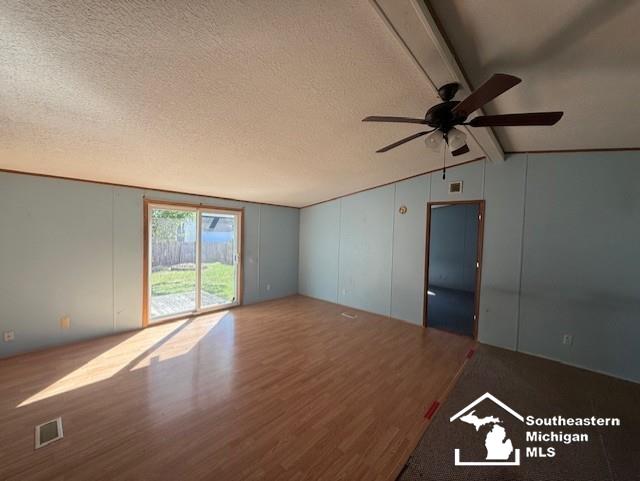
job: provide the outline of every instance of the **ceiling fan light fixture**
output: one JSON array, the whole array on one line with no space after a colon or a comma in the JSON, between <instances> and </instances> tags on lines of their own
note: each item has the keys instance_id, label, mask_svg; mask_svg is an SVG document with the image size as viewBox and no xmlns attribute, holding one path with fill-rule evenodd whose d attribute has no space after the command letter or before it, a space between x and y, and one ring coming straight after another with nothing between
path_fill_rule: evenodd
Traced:
<instances>
[{"instance_id":1,"label":"ceiling fan light fixture","mask_svg":"<svg viewBox=\"0 0 640 481\"><path fill-rule=\"evenodd\" d=\"M443 140L442 132L436 130L429 134L425 139L425 144L429 150L435 152L439 152L442 146Z\"/></svg>"},{"instance_id":2,"label":"ceiling fan light fixture","mask_svg":"<svg viewBox=\"0 0 640 481\"><path fill-rule=\"evenodd\" d=\"M462 131L456 128L451 128L447 134L447 138L449 147L452 152L460 149L466 145L466 134Z\"/></svg>"}]
</instances>

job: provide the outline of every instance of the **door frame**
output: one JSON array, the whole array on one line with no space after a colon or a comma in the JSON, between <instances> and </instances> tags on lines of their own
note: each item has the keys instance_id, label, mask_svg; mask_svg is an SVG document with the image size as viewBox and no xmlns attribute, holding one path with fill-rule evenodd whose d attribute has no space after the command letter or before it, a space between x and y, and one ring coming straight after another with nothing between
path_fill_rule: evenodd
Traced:
<instances>
[{"instance_id":1,"label":"door frame","mask_svg":"<svg viewBox=\"0 0 640 481\"><path fill-rule=\"evenodd\" d=\"M423 327L428 327L428 293L429 271L430 242L431 224L431 210L433 206L444 205L473 204L477 204L479 213L477 244L477 263L475 284L474 307L474 314L473 339L477 339L478 331L481 278L484 231L485 205L485 200L460 200L456 201L436 201L427 203L426 212L426 231L425 254L424 289L423 314Z\"/></svg>"},{"instance_id":2,"label":"door frame","mask_svg":"<svg viewBox=\"0 0 640 481\"><path fill-rule=\"evenodd\" d=\"M142 317L142 327L193 317L221 310L239 306L243 304L244 269L243 257L244 235L244 208L221 207L200 203L190 203L150 199L144 198L143 203L143 294ZM149 304L151 299L149 276L150 271L149 258L149 253L151 246L151 237L149 231L150 211L152 207L168 208L175 207L179 209L193 210L197 211L196 232L196 289L199 289L201 270L200 261L201 251L200 244L201 228L200 224L201 218L200 211L207 212L213 212L230 213L236 215L238 219L237 258L236 302L232 303L203 309L199 307L201 292L196 292L196 310L171 316L162 317L151 323Z\"/></svg>"}]
</instances>

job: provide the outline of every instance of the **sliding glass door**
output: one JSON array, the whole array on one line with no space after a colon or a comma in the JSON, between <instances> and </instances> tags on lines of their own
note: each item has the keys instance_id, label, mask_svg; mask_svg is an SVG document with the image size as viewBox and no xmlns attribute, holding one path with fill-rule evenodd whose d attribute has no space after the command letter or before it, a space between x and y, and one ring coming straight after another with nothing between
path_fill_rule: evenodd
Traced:
<instances>
[{"instance_id":1,"label":"sliding glass door","mask_svg":"<svg viewBox=\"0 0 640 481\"><path fill-rule=\"evenodd\" d=\"M201 307L206 308L224 305L235 304L237 296L238 272L238 227L237 216L232 214L222 214L211 211L202 211L201 215L200 230L200 256L200 291Z\"/></svg>"},{"instance_id":2,"label":"sliding glass door","mask_svg":"<svg viewBox=\"0 0 640 481\"><path fill-rule=\"evenodd\" d=\"M146 263L145 289L146 295L145 323L161 321L194 313L199 313L239 304L241 278L240 262L242 211L211 208L199 206L147 202L145 207L147 216L145 253Z\"/></svg>"},{"instance_id":3,"label":"sliding glass door","mask_svg":"<svg viewBox=\"0 0 640 481\"><path fill-rule=\"evenodd\" d=\"M196 277L197 241L196 237L197 213L195 209L150 206L150 252L149 258L150 282L150 319L171 317L178 314L196 311L196 304L197 282Z\"/></svg>"}]
</instances>

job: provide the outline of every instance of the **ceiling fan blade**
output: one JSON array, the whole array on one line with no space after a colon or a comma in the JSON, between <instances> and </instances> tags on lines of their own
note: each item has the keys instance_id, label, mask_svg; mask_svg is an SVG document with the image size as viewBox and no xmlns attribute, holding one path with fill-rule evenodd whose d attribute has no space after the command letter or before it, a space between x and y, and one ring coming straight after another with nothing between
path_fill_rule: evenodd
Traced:
<instances>
[{"instance_id":1,"label":"ceiling fan blade","mask_svg":"<svg viewBox=\"0 0 640 481\"><path fill-rule=\"evenodd\" d=\"M469 152L470 150L467 144L466 144L461 147L451 152L452 156L456 156L464 154Z\"/></svg>"},{"instance_id":2,"label":"ceiling fan blade","mask_svg":"<svg viewBox=\"0 0 640 481\"><path fill-rule=\"evenodd\" d=\"M521 79L511 75L498 73L493 76L453 108L453 112L464 116L468 115L516 85L521 82Z\"/></svg>"},{"instance_id":3,"label":"ceiling fan blade","mask_svg":"<svg viewBox=\"0 0 640 481\"><path fill-rule=\"evenodd\" d=\"M501 126L517 126L540 125L554 125L562 118L563 112L558 111L554 112L540 112L524 113L497 115L479 116L472 119L468 124L474 127Z\"/></svg>"},{"instance_id":4,"label":"ceiling fan blade","mask_svg":"<svg viewBox=\"0 0 640 481\"><path fill-rule=\"evenodd\" d=\"M385 152L414 139L427 134L434 130L425 131L414 134L384 147L376 151L377 153L381 153Z\"/></svg>"},{"instance_id":5,"label":"ceiling fan blade","mask_svg":"<svg viewBox=\"0 0 640 481\"><path fill-rule=\"evenodd\" d=\"M366 122L390 122L407 123L426 124L426 121L424 119L410 118L405 117L383 116L368 116L361 121Z\"/></svg>"}]
</instances>

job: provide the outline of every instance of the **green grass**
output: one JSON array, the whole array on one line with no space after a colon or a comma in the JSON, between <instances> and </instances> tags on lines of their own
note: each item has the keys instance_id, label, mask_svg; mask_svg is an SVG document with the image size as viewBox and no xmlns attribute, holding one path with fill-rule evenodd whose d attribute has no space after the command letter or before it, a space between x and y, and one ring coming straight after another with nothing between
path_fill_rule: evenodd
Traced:
<instances>
[{"instance_id":1,"label":"green grass","mask_svg":"<svg viewBox=\"0 0 640 481\"><path fill-rule=\"evenodd\" d=\"M216 262L204 264L204 269L202 273L202 284L203 290L209 293L217 295L225 299L230 300L234 297L235 293L234 278L234 266ZM151 289L152 295L161 295L193 292L196 280L196 273L194 270L188 271L175 271L165 270L151 273Z\"/></svg>"}]
</instances>

